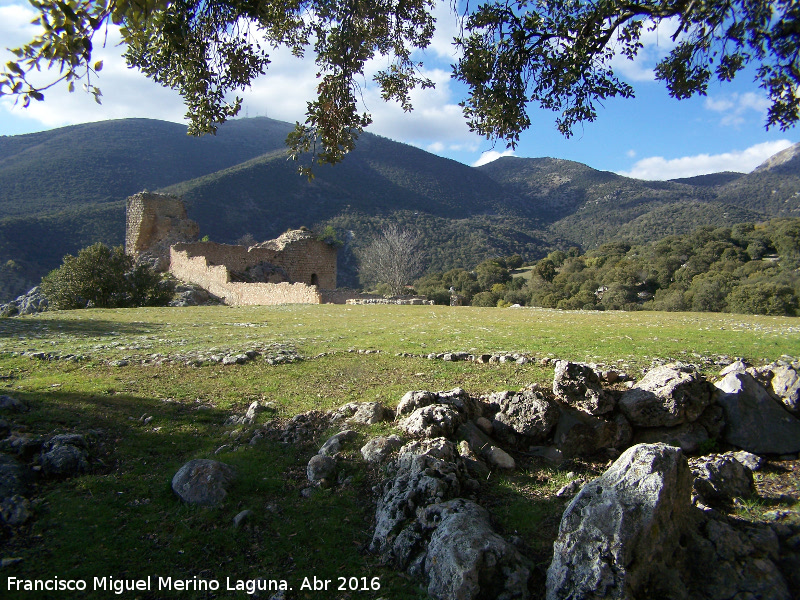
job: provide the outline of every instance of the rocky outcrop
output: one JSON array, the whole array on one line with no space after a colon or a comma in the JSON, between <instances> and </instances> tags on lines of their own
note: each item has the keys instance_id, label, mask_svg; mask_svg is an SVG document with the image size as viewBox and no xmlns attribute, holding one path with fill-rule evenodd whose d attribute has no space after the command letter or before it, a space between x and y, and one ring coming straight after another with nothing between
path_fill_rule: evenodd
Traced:
<instances>
[{"instance_id":1,"label":"rocky outcrop","mask_svg":"<svg viewBox=\"0 0 800 600\"><path fill-rule=\"evenodd\" d=\"M227 489L236 477L234 468L222 462L206 459L194 459L183 465L173 477L171 484L173 490L185 503L209 506L215 506L223 502L227 495Z\"/></svg>"}]
</instances>

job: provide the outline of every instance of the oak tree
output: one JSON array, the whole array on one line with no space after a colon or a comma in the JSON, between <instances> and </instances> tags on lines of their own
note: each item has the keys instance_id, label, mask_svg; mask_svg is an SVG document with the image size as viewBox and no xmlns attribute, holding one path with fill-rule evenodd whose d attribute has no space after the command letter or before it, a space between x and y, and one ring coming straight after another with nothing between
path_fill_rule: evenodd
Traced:
<instances>
[{"instance_id":1,"label":"oak tree","mask_svg":"<svg viewBox=\"0 0 800 600\"><path fill-rule=\"evenodd\" d=\"M371 121L369 113L359 111L357 100L368 62L375 57L388 57L388 66L374 77L385 100L397 100L405 110L411 110L410 90L434 85L423 74L415 52L428 46L435 30L434 0L135 0L28 0L38 12L39 35L13 52L16 56L0 75L0 95L16 95L25 104L43 100L46 89L62 81L72 90L78 81L100 103L101 93L95 78L103 63L93 60L93 51L111 24L119 25L127 62L160 84L177 90L185 100L190 133L215 132L216 126L240 111L241 99L229 100L231 93L244 88L269 68L269 50L284 46L297 56L314 55L319 81L316 98L308 103L305 123L298 123L287 141L294 159L307 152L319 162L336 163L352 150L358 136ZM795 0L490 0L476 6L452 0L454 11L463 11L463 30L455 41L461 52L453 69L455 77L468 85L469 93L462 105L471 129L489 138L505 140L512 147L531 124L528 108L530 102L555 111L557 128L568 137L576 125L597 118L597 106L609 97L633 97L633 87L615 74L612 62L618 55L633 59L643 47L642 34L659 26L670 27L674 47L654 71L676 99L705 93L712 77L728 82L750 64L771 102L765 124L786 129L797 123L800 107L800 4ZM58 68L57 80L40 85L32 73L46 66Z\"/></svg>"}]
</instances>

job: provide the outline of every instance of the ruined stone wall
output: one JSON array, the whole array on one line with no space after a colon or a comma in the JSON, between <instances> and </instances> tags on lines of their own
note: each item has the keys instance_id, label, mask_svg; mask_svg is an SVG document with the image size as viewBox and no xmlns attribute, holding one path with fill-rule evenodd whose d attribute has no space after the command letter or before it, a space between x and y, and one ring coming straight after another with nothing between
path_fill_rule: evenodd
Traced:
<instances>
[{"instance_id":1,"label":"ruined stone wall","mask_svg":"<svg viewBox=\"0 0 800 600\"><path fill-rule=\"evenodd\" d=\"M125 251L137 261L146 255L153 258L159 270L166 270L169 265L169 248L174 243L191 241L197 239L199 227L196 223L188 218L184 204L180 199L160 194L142 192L129 197L126 202L126 234Z\"/></svg>"},{"instance_id":2,"label":"ruined stone wall","mask_svg":"<svg viewBox=\"0 0 800 600\"><path fill-rule=\"evenodd\" d=\"M234 282L230 280L229 266L225 264L213 264L215 260L227 259L238 266L246 265L246 248L205 242L196 244L179 244L172 247L170 255L170 272L179 279L198 284L213 295L219 297L227 304L236 306L245 305L263 305L297 303L321 303L321 295L318 287L301 282L291 283L256 283ZM209 256L202 254L198 246L209 246ZM242 248L243 252L236 248Z\"/></svg>"},{"instance_id":3,"label":"ruined stone wall","mask_svg":"<svg viewBox=\"0 0 800 600\"><path fill-rule=\"evenodd\" d=\"M290 283L304 283L326 289L335 289L337 273L336 260L337 248L315 239L311 233L298 230L286 233L278 239L249 247L208 242L200 242L176 244L176 249L184 253L188 258L197 257L204 257L208 265L224 265L231 273L244 273L250 268L266 263L282 269L287 275Z\"/></svg>"}]
</instances>

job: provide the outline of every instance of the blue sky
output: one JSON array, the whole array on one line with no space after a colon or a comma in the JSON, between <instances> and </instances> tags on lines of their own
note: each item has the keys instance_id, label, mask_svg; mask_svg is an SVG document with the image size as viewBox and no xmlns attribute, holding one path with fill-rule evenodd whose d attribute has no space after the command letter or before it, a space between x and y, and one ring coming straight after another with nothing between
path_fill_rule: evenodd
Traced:
<instances>
[{"instance_id":1,"label":"blue sky","mask_svg":"<svg viewBox=\"0 0 800 600\"><path fill-rule=\"evenodd\" d=\"M734 82L723 85L712 83L707 96L678 101L669 97L663 84L653 79L652 66L672 48L669 23L644 38L645 45L637 61L615 60L616 72L636 88L636 100L610 100L599 112L597 121L576 129L574 137L566 139L555 130L554 113L531 108L532 128L523 134L514 155L524 157L548 156L581 162L598 169L612 171L644 179L667 179L728 170L747 172L773 154L800 140L800 129L765 131L766 96L753 80L752 72L741 74ZM465 89L449 78L453 56L452 37L458 29L457 19L449 10L449 0L441 0L437 8L437 33L431 47L417 58L424 63L425 73L438 84L435 90L418 91L411 95L415 109L411 114L381 100L375 87L366 80L363 85L364 108L373 114L374 122L368 131L471 165L483 163L507 150L501 142L495 145L469 132L457 102L465 97ZM130 117L144 117L183 122L185 109L177 93L161 88L125 65L115 44L118 37L112 27L105 49L96 43L94 60L103 58L104 66L97 83L103 94L101 107L90 96L79 91L69 95L64 86L46 93L46 101L23 109L8 98L0 98L0 135L23 134L76 123ZM305 104L312 97L316 85L314 60L298 60L284 51L275 51L268 72L241 95L246 99L242 116L265 116L291 122L304 120ZM31 7L18 0L0 0L0 39L3 47L20 45L33 35ZM384 67L385 60L377 59L367 68L370 73ZM2 64L9 60L9 53L0 49Z\"/></svg>"}]
</instances>

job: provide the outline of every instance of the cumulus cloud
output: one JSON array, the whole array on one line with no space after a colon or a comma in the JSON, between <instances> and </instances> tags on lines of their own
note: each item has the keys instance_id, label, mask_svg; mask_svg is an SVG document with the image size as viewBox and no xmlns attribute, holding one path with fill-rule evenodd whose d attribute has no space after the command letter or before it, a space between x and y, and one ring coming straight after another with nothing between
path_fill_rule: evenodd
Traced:
<instances>
[{"instance_id":1,"label":"cumulus cloud","mask_svg":"<svg viewBox=\"0 0 800 600\"><path fill-rule=\"evenodd\" d=\"M720 124L727 126L739 126L746 122L749 116L753 113L757 114L761 118L766 115L771 103L769 99L763 94L754 92L749 92L741 94L735 93L725 97L707 97L704 103L705 108L721 115Z\"/></svg>"},{"instance_id":2,"label":"cumulus cloud","mask_svg":"<svg viewBox=\"0 0 800 600\"><path fill-rule=\"evenodd\" d=\"M510 149L500 152L491 150L483 152L480 158L471 165L474 167L478 167L489 163L502 157L509 156L514 156L514 151Z\"/></svg>"},{"instance_id":3,"label":"cumulus cloud","mask_svg":"<svg viewBox=\"0 0 800 600\"><path fill-rule=\"evenodd\" d=\"M749 172L773 155L791 146L792 142L785 140L760 143L741 151L733 151L714 155L706 154L669 159L660 156L645 158L636 162L631 170L617 173L621 175L644 180L667 180L726 171L741 172Z\"/></svg>"},{"instance_id":4,"label":"cumulus cloud","mask_svg":"<svg viewBox=\"0 0 800 600\"><path fill-rule=\"evenodd\" d=\"M640 41L643 46L632 61L618 52L620 45L613 41L608 45L617 52L611 62L611 66L618 75L630 82L638 82L655 81L654 67L662 59L676 46L677 42L672 40L672 36L677 29L679 22L679 18L672 18L661 21L654 29L651 21L646 22L642 30Z\"/></svg>"}]
</instances>

